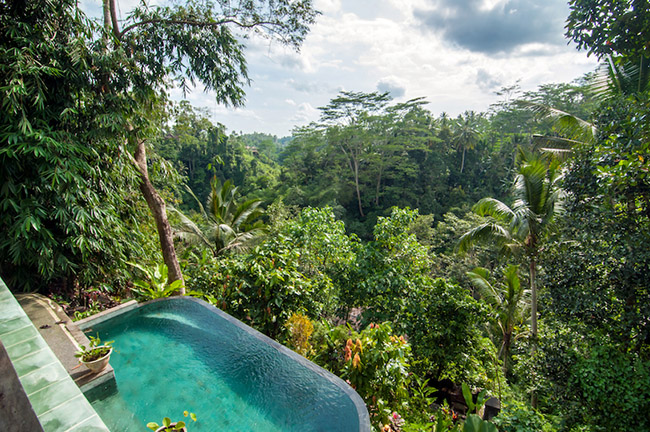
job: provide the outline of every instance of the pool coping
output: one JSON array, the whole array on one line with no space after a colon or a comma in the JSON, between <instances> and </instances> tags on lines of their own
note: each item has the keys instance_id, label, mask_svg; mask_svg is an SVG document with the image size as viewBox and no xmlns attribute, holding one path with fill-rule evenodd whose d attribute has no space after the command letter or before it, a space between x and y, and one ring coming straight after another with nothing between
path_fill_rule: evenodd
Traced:
<instances>
[{"instance_id":1,"label":"pool coping","mask_svg":"<svg viewBox=\"0 0 650 432\"><path fill-rule=\"evenodd\" d=\"M109 319L130 311L139 307L141 305L135 300L131 300L129 301L109 309L100 312L77 321L74 324L82 331L86 331L93 325L101 323Z\"/></svg>"},{"instance_id":2,"label":"pool coping","mask_svg":"<svg viewBox=\"0 0 650 432\"><path fill-rule=\"evenodd\" d=\"M370 420L366 405L356 391L348 384L339 377L319 366L285 346L274 340L223 311L201 299L188 296L176 296L156 299L134 305L125 304L75 322L80 329L84 330L107 320L129 312L151 303L170 301L191 301L206 308L250 335L263 342L329 381L343 391L352 401L357 411L360 432L371 432Z\"/></svg>"}]
</instances>

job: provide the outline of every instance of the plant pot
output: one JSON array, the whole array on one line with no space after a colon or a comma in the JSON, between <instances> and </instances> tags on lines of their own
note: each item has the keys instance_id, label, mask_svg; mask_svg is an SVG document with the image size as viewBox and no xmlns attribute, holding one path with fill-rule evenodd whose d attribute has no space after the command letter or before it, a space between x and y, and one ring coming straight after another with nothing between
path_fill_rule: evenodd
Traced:
<instances>
[{"instance_id":1,"label":"plant pot","mask_svg":"<svg viewBox=\"0 0 650 432\"><path fill-rule=\"evenodd\" d=\"M98 359L91 361L87 362L82 360L79 361L88 368L91 372L96 373L100 372L108 366L110 355L112 352L112 348L110 348L109 352L102 357ZM102 348L106 346L95 347L98 348Z\"/></svg>"},{"instance_id":2,"label":"plant pot","mask_svg":"<svg viewBox=\"0 0 650 432\"><path fill-rule=\"evenodd\" d=\"M180 429L174 429L177 423L175 422L173 423L171 423L170 426L166 427L167 426L162 426L155 431L155 432L174 431L187 432L187 428L185 427L184 427Z\"/></svg>"}]
</instances>

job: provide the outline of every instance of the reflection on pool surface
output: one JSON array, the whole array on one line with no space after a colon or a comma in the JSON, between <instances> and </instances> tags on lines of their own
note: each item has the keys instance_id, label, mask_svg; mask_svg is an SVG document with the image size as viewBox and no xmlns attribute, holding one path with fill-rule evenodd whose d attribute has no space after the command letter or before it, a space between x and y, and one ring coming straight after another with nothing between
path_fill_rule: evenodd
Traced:
<instances>
[{"instance_id":1,"label":"reflection on pool surface","mask_svg":"<svg viewBox=\"0 0 650 432\"><path fill-rule=\"evenodd\" d=\"M184 409L196 413L198 421L187 425L190 432L211 431L301 431L370 431L367 411L360 397L343 381L213 307L199 300L182 297L156 301L92 326L92 334L98 333L102 340L114 340L114 349L110 362L115 370L116 384L93 390L87 396L108 427L115 431L144 431L146 423L153 421L161 423L163 416L181 421Z\"/></svg>"}]
</instances>

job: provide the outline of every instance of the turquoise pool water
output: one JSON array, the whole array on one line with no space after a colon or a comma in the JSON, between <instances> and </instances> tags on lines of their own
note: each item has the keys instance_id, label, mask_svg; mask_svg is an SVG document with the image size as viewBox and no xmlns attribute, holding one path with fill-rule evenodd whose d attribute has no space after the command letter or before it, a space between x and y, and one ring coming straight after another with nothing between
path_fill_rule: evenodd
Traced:
<instances>
[{"instance_id":1,"label":"turquoise pool water","mask_svg":"<svg viewBox=\"0 0 650 432\"><path fill-rule=\"evenodd\" d=\"M369 431L368 414L359 396L342 381L231 317L202 302L188 298L176 298L149 303L139 308L94 325L90 334L98 334L102 340L114 340L114 349L110 362L115 371L116 383L91 391L87 396L108 427L115 432L145 431L148 421L160 422L165 415L175 420L183 419L183 410L194 412L198 419L196 423L188 422L189 432L231 431L236 432L264 432Z\"/></svg>"}]
</instances>

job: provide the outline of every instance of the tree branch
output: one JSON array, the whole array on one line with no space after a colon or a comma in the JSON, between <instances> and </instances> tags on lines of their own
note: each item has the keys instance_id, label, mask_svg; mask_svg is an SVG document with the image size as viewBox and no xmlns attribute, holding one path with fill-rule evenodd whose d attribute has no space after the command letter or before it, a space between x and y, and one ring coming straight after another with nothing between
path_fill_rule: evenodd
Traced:
<instances>
[{"instance_id":1,"label":"tree branch","mask_svg":"<svg viewBox=\"0 0 650 432\"><path fill-rule=\"evenodd\" d=\"M263 26L281 26L280 23L268 21L261 21L247 24L238 21L233 18L230 18L219 21L213 22L190 20L174 19L152 18L153 19L144 20L130 25L124 28L124 30L117 36L120 38L128 32L138 27L150 24L160 24L183 25L187 25L197 27L218 27L227 24L234 24L241 28L248 29Z\"/></svg>"}]
</instances>

